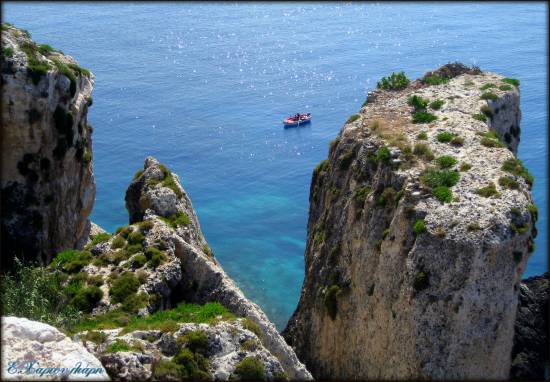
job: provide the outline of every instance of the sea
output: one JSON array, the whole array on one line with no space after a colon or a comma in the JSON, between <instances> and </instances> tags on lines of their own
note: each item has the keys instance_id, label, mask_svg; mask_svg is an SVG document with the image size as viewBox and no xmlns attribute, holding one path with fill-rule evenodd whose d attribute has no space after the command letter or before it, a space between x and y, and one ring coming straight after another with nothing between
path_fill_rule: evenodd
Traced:
<instances>
[{"instance_id":1,"label":"sea","mask_svg":"<svg viewBox=\"0 0 550 382\"><path fill-rule=\"evenodd\" d=\"M381 77L402 69L413 80L448 62L458 61L520 80L522 121L519 156L536 178L532 193L539 210L537 246L529 261L525 277L548 271L548 171L548 7L546 3L505 2L501 3L373 2L246 2L242 3L114 2L3 2L2 20L29 31L37 42L49 44L71 56L96 75L89 120L93 127L93 164L98 193L91 219L109 232L129 222L124 202L125 190L146 156L153 155L178 174L193 203L206 238L222 266L249 298L259 304L280 330L284 328L298 301L304 274L304 256L311 175L316 164L327 156L329 140L333 140L349 116L357 111ZM286 130L281 123L283 117L300 112L313 113L311 125Z\"/></svg>"}]
</instances>

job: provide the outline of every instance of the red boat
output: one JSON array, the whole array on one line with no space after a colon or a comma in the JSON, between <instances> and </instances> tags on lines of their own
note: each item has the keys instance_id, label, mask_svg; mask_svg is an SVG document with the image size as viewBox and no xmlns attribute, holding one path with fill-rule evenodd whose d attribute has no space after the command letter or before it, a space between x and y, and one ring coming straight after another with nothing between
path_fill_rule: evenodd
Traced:
<instances>
[{"instance_id":1,"label":"red boat","mask_svg":"<svg viewBox=\"0 0 550 382\"><path fill-rule=\"evenodd\" d=\"M282 121L285 127L290 127L303 125L309 123L310 123L312 116L311 118L311 113L308 113L304 114L297 114L293 116L288 117Z\"/></svg>"}]
</instances>

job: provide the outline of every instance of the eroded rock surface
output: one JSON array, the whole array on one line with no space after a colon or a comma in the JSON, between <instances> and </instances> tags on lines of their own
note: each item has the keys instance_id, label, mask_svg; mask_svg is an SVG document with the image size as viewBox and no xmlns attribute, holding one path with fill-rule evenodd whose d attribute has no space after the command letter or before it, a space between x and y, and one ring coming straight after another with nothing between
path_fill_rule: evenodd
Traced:
<instances>
[{"instance_id":1,"label":"eroded rock surface","mask_svg":"<svg viewBox=\"0 0 550 382\"><path fill-rule=\"evenodd\" d=\"M22 318L9 316L11 317L2 317L2 380L110 380L107 373L98 359L79 343L72 340L55 328L46 324ZM64 373L51 370L40 371L47 368L66 368ZM89 371L83 369L94 370Z\"/></svg>"},{"instance_id":2,"label":"eroded rock surface","mask_svg":"<svg viewBox=\"0 0 550 382\"><path fill-rule=\"evenodd\" d=\"M45 45L36 44L25 31L2 25L2 66L1 135L0 150L2 154L0 187L2 196L1 243L3 268L10 267L15 256L48 264L52 255L64 249L74 248L84 234L88 217L94 204L95 188L91 159L92 130L87 121L87 111L90 104L94 76L86 70L79 67L74 59Z\"/></svg>"},{"instance_id":3,"label":"eroded rock surface","mask_svg":"<svg viewBox=\"0 0 550 382\"><path fill-rule=\"evenodd\" d=\"M413 81L400 90L377 90L370 95L358 114L350 118L330 147L328 160L322 162L314 171L311 186L304 283L298 307L283 334L315 378L358 379L434 378L439 379L506 379L510 370L513 332L521 277L534 242L536 213L530 194L532 179L514 155L519 141L519 90L514 82L497 75L453 64L436 71L442 77Z\"/></svg>"}]
</instances>

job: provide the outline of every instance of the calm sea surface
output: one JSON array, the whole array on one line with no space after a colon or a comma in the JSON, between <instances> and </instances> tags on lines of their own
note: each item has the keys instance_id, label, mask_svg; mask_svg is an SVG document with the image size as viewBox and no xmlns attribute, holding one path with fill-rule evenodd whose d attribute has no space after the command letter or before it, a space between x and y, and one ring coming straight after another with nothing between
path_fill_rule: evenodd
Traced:
<instances>
[{"instance_id":1,"label":"calm sea surface","mask_svg":"<svg viewBox=\"0 0 550 382\"><path fill-rule=\"evenodd\" d=\"M259 304L279 328L283 328L297 303L304 274L303 265L310 179L313 167L327 155L329 141L334 138L349 115L355 113L380 77L402 69L413 79L445 63L457 60L521 80L522 133L519 155L536 177L533 194L540 211L536 251L530 260L526 276L547 271L547 117L547 8L545 4L499 3L474 4L398 3L322 3L190 3L4 3L3 20L29 30L36 41L49 44L72 56L96 74L94 103L88 116L94 128L94 168L97 185L97 197L92 219L109 231L128 222L123 195L133 175L148 154L156 157L178 173L196 208L205 235L222 266L250 298ZM285 130L281 125L282 116L300 111L313 113L312 126Z\"/></svg>"}]
</instances>

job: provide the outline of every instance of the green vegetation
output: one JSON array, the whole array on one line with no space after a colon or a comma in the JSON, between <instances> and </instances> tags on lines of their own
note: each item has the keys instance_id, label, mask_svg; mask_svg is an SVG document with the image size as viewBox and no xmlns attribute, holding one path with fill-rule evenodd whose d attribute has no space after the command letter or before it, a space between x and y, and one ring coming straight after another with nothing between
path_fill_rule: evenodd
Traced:
<instances>
[{"instance_id":1,"label":"green vegetation","mask_svg":"<svg viewBox=\"0 0 550 382\"><path fill-rule=\"evenodd\" d=\"M427 133L425 132L421 132L417 135L417 139L422 140L427 140L428 138Z\"/></svg>"},{"instance_id":2,"label":"green vegetation","mask_svg":"<svg viewBox=\"0 0 550 382\"><path fill-rule=\"evenodd\" d=\"M148 247L145 251L145 256L147 259L148 263L151 267L155 269L160 265L167 261L168 259L166 254L158 249L154 247Z\"/></svg>"},{"instance_id":3,"label":"green vegetation","mask_svg":"<svg viewBox=\"0 0 550 382\"><path fill-rule=\"evenodd\" d=\"M90 263L92 259L92 255L89 251L68 250L58 253L51 264L58 268L60 268L69 273L75 273L79 272L82 268Z\"/></svg>"},{"instance_id":4,"label":"green vegetation","mask_svg":"<svg viewBox=\"0 0 550 382\"><path fill-rule=\"evenodd\" d=\"M497 86L493 83L488 83L480 87L480 90L486 90L491 88L495 88Z\"/></svg>"},{"instance_id":5,"label":"green vegetation","mask_svg":"<svg viewBox=\"0 0 550 382\"><path fill-rule=\"evenodd\" d=\"M9 58L13 57L14 53L14 49L10 47L7 47L2 49L2 53L3 57Z\"/></svg>"},{"instance_id":6,"label":"green vegetation","mask_svg":"<svg viewBox=\"0 0 550 382\"><path fill-rule=\"evenodd\" d=\"M435 188L432 190L432 194L441 202L444 203L448 203L452 201L452 195L453 197L452 190L448 187L444 186L440 186Z\"/></svg>"},{"instance_id":7,"label":"green vegetation","mask_svg":"<svg viewBox=\"0 0 550 382\"><path fill-rule=\"evenodd\" d=\"M412 116L412 122L416 124L423 123L430 123L436 120L438 118L435 115L425 111L416 111Z\"/></svg>"},{"instance_id":8,"label":"green vegetation","mask_svg":"<svg viewBox=\"0 0 550 382\"><path fill-rule=\"evenodd\" d=\"M91 162L92 158L92 154L90 150L85 149L83 154L82 157L82 162L85 164L89 164Z\"/></svg>"},{"instance_id":9,"label":"green vegetation","mask_svg":"<svg viewBox=\"0 0 550 382\"><path fill-rule=\"evenodd\" d=\"M421 182L430 188L435 188L441 186L451 187L455 185L460 180L460 175L457 171L441 170L427 169L421 174L420 178Z\"/></svg>"},{"instance_id":10,"label":"green vegetation","mask_svg":"<svg viewBox=\"0 0 550 382\"><path fill-rule=\"evenodd\" d=\"M456 165L457 161L455 158L449 155L443 155L445 156L441 156L436 159L436 162L441 169L447 169L452 167Z\"/></svg>"},{"instance_id":11,"label":"green vegetation","mask_svg":"<svg viewBox=\"0 0 550 382\"><path fill-rule=\"evenodd\" d=\"M97 331L89 331L81 338L85 341L89 341L99 345L100 344L104 343L107 338L107 334Z\"/></svg>"},{"instance_id":12,"label":"green vegetation","mask_svg":"<svg viewBox=\"0 0 550 382\"><path fill-rule=\"evenodd\" d=\"M187 380L211 380L212 378L208 372L209 364L207 359L201 354L192 352L190 349L184 348L179 350L177 354L174 357L172 361L173 362L181 367L180 372L180 379Z\"/></svg>"},{"instance_id":13,"label":"green vegetation","mask_svg":"<svg viewBox=\"0 0 550 382\"><path fill-rule=\"evenodd\" d=\"M467 230L470 232L477 231L481 229L481 228L478 223L472 223L467 226Z\"/></svg>"},{"instance_id":14,"label":"green vegetation","mask_svg":"<svg viewBox=\"0 0 550 382\"><path fill-rule=\"evenodd\" d=\"M124 352L131 351L132 349L129 344L125 341L120 339L117 339L107 347L106 352L109 353Z\"/></svg>"},{"instance_id":15,"label":"green vegetation","mask_svg":"<svg viewBox=\"0 0 550 382\"><path fill-rule=\"evenodd\" d=\"M508 91L512 90L512 87L509 85L502 85L498 87L501 91Z\"/></svg>"},{"instance_id":16,"label":"green vegetation","mask_svg":"<svg viewBox=\"0 0 550 382\"><path fill-rule=\"evenodd\" d=\"M167 217L168 218L161 217L161 220L168 224L171 228L175 229L179 226L187 226L190 224L190 220L187 214L183 212L180 211Z\"/></svg>"},{"instance_id":17,"label":"green vegetation","mask_svg":"<svg viewBox=\"0 0 550 382\"><path fill-rule=\"evenodd\" d=\"M107 241L111 238L111 234L107 233L101 233L91 237L91 246L95 246L96 245Z\"/></svg>"},{"instance_id":18,"label":"green vegetation","mask_svg":"<svg viewBox=\"0 0 550 382\"><path fill-rule=\"evenodd\" d=\"M136 268L135 269L143 267L146 264L147 260L146 256L141 254L137 254L132 258L132 262L131 264L132 268Z\"/></svg>"},{"instance_id":19,"label":"green vegetation","mask_svg":"<svg viewBox=\"0 0 550 382\"><path fill-rule=\"evenodd\" d=\"M182 198L183 197L183 193L177 184L175 180L171 174L167 175L169 176L166 176L162 183L162 186L165 187L169 188L175 193L178 198Z\"/></svg>"},{"instance_id":20,"label":"green vegetation","mask_svg":"<svg viewBox=\"0 0 550 382\"><path fill-rule=\"evenodd\" d=\"M534 182L534 178L529 172L525 166L524 166L522 161L518 159L509 159L504 162L501 169L513 175L519 176L523 178L531 188Z\"/></svg>"},{"instance_id":21,"label":"green vegetation","mask_svg":"<svg viewBox=\"0 0 550 382\"><path fill-rule=\"evenodd\" d=\"M141 169L139 170L134 173L133 180L135 180L141 176L143 173L144 171L145 170Z\"/></svg>"},{"instance_id":22,"label":"green vegetation","mask_svg":"<svg viewBox=\"0 0 550 382\"><path fill-rule=\"evenodd\" d=\"M371 187L369 185L365 185L355 190L354 194L354 198L357 203L361 205L363 205L368 195L371 191Z\"/></svg>"},{"instance_id":23,"label":"green vegetation","mask_svg":"<svg viewBox=\"0 0 550 382\"><path fill-rule=\"evenodd\" d=\"M396 73L392 73L389 77L384 77L377 83L377 87L382 89L389 90L400 90L405 88L409 85L410 81L406 76L404 72L403 71Z\"/></svg>"},{"instance_id":24,"label":"green vegetation","mask_svg":"<svg viewBox=\"0 0 550 382\"><path fill-rule=\"evenodd\" d=\"M444 101L439 99L435 100L430 103L430 108L432 108L434 110L440 110L444 103Z\"/></svg>"},{"instance_id":25,"label":"green vegetation","mask_svg":"<svg viewBox=\"0 0 550 382\"><path fill-rule=\"evenodd\" d=\"M467 163L462 163L459 168L459 171L464 172L468 171L472 168L471 164Z\"/></svg>"},{"instance_id":26,"label":"green vegetation","mask_svg":"<svg viewBox=\"0 0 550 382\"><path fill-rule=\"evenodd\" d=\"M514 85L512 86L519 87L520 85L520 81L516 79L510 78L505 78L501 80L501 81L507 84Z\"/></svg>"},{"instance_id":27,"label":"green vegetation","mask_svg":"<svg viewBox=\"0 0 550 382\"><path fill-rule=\"evenodd\" d=\"M81 289L71 301L71 304L75 306L75 308L79 310L87 313L91 312L97 303L101 300L103 296L103 292L98 286L92 286L84 289Z\"/></svg>"},{"instance_id":28,"label":"green vegetation","mask_svg":"<svg viewBox=\"0 0 550 382\"><path fill-rule=\"evenodd\" d=\"M337 311L337 298L342 293L341 289L338 285L334 284L327 289L326 294L324 300L324 304L327 311L332 320L336 319Z\"/></svg>"},{"instance_id":29,"label":"green vegetation","mask_svg":"<svg viewBox=\"0 0 550 382\"><path fill-rule=\"evenodd\" d=\"M142 244L145 238L143 234L139 231L134 231L129 234L127 239L129 245Z\"/></svg>"},{"instance_id":30,"label":"green vegetation","mask_svg":"<svg viewBox=\"0 0 550 382\"><path fill-rule=\"evenodd\" d=\"M427 288L428 286L429 288L429 277L427 273L422 271L419 271L415 276L414 282L413 283L413 287L417 292Z\"/></svg>"},{"instance_id":31,"label":"green vegetation","mask_svg":"<svg viewBox=\"0 0 550 382\"><path fill-rule=\"evenodd\" d=\"M473 114L472 117L477 120L484 122L488 121L487 120L487 117L484 115L479 113L477 114Z\"/></svg>"},{"instance_id":32,"label":"green vegetation","mask_svg":"<svg viewBox=\"0 0 550 382\"><path fill-rule=\"evenodd\" d=\"M324 160L322 160L315 168L313 173L314 175L315 176L327 170L328 170L329 164L328 160L326 159Z\"/></svg>"},{"instance_id":33,"label":"green vegetation","mask_svg":"<svg viewBox=\"0 0 550 382\"><path fill-rule=\"evenodd\" d=\"M392 187L388 187L383 190L381 194L378 198L376 202L376 205L384 207L388 205L392 205L395 204L395 195L396 195L395 191Z\"/></svg>"},{"instance_id":34,"label":"green vegetation","mask_svg":"<svg viewBox=\"0 0 550 382\"><path fill-rule=\"evenodd\" d=\"M211 249L208 245L209 244L204 244L202 247L202 251L209 257L214 257L213 253Z\"/></svg>"},{"instance_id":35,"label":"green vegetation","mask_svg":"<svg viewBox=\"0 0 550 382\"><path fill-rule=\"evenodd\" d=\"M178 344L183 345L194 353L199 353L205 355L208 349L209 344L209 340L207 334L201 330L191 331L187 332L181 336L177 340Z\"/></svg>"},{"instance_id":36,"label":"green vegetation","mask_svg":"<svg viewBox=\"0 0 550 382\"><path fill-rule=\"evenodd\" d=\"M144 317L139 317L135 315L131 315L121 310L114 310L100 315L83 317L81 321L70 327L70 332L75 333L86 330L98 330L119 328L123 327L125 333L137 330L159 330L164 322L170 321L178 323L211 323L216 322L218 316L225 321L233 320L235 316L219 303L208 303L203 305L193 304L188 304L181 302L175 309L159 311Z\"/></svg>"},{"instance_id":37,"label":"green vegetation","mask_svg":"<svg viewBox=\"0 0 550 382\"><path fill-rule=\"evenodd\" d=\"M498 197L500 196L498 192L494 183L490 182L487 186L480 188L475 191L475 193L479 195L488 198L495 196L493 197Z\"/></svg>"},{"instance_id":38,"label":"green vegetation","mask_svg":"<svg viewBox=\"0 0 550 382\"><path fill-rule=\"evenodd\" d=\"M122 248L126 246L126 241L122 236L118 236L114 238L111 244L111 248L115 249L120 248Z\"/></svg>"},{"instance_id":39,"label":"green vegetation","mask_svg":"<svg viewBox=\"0 0 550 382\"><path fill-rule=\"evenodd\" d=\"M350 116L346 122L346 124L348 124L353 122L359 119L361 117L357 114L352 114L354 115Z\"/></svg>"},{"instance_id":40,"label":"green vegetation","mask_svg":"<svg viewBox=\"0 0 550 382\"><path fill-rule=\"evenodd\" d=\"M42 76L46 74L50 68L49 63L41 61L36 57L37 48L36 44L32 43L24 43L20 45L21 50L26 54L27 58L27 74L32 80L35 85L37 85L42 77Z\"/></svg>"},{"instance_id":41,"label":"green vegetation","mask_svg":"<svg viewBox=\"0 0 550 382\"><path fill-rule=\"evenodd\" d=\"M387 163L389 162L391 158L391 154L389 149L385 146L381 146L376 152L375 155L376 161L381 162Z\"/></svg>"},{"instance_id":42,"label":"green vegetation","mask_svg":"<svg viewBox=\"0 0 550 382\"><path fill-rule=\"evenodd\" d=\"M526 233L529 229L529 224L527 223L525 223L520 226L516 226L515 224L511 223L510 225L510 229L516 234L522 234Z\"/></svg>"},{"instance_id":43,"label":"green vegetation","mask_svg":"<svg viewBox=\"0 0 550 382\"><path fill-rule=\"evenodd\" d=\"M152 368L152 373L154 380L162 381L167 380L171 380L175 381L180 380L187 376L187 374L184 367L172 361L163 359L159 359L158 361L153 363Z\"/></svg>"},{"instance_id":44,"label":"green vegetation","mask_svg":"<svg viewBox=\"0 0 550 382\"><path fill-rule=\"evenodd\" d=\"M49 45L45 44L40 44L42 45L38 45L37 50L43 55L49 55L47 54L57 51Z\"/></svg>"},{"instance_id":45,"label":"green vegetation","mask_svg":"<svg viewBox=\"0 0 550 382\"><path fill-rule=\"evenodd\" d=\"M91 72L88 70L77 65L78 64L69 63L68 66L71 69L81 75L83 75L87 77L89 77L91 76Z\"/></svg>"},{"instance_id":46,"label":"green vegetation","mask_svg":"<svg viewBox=\"0 0 550 382\"><path fill-rule=\"evenodd\" d=\"M451 80L437 75L428 75L430 76L425 76L423 80L426 84L431 85L439 85L448 83Z\"/></svg>"},{"instance_id":47,"label":"green vegetation","mask_svg":"<svg viewBox=\"0 0 550 382\"><path fill-rule=\"evenodd\" d=\"M483 146L490 147L504 147L504 145L500 140L500 139L497 134L493 131L488 131L490 132L482 133L477 134L482 136L482 138L480 142Z\"/></svg>"},{"instance_id":48,"label":"green vegetation","mask_svg":"<svg viewBox=\"0 0 550 382\"><path fill-rule=\"evenodd\" d=\"M76 77L73 71L66 65L60 61L56 59L52 59L52 61L60 73L66 76L70 81L70 93L73 97L76 93Z\"/></svg>"},{"instance_id":49,"label":"green vegetation","mask_svg":"<svg viewBox=\"0 0 550 382\"><path fill-rule=\"evenodd\" d=\"M416 111L426 109L428 105L429 101L430 100L428 100L416 95L411 95L407 100L407 102L409 106L413 106Z\"/></svg>"},{"instance_id":50,"label":"green vegetation","mask_svg":"<svg viewBox=\"0 0 550 382\"><path fill-rule=\"evenodd\" d=\"M508 176L504 176L499 178L499 185L500 185L505 188L509 189L513 189L515 190L519 189L519 183L513 178Z\"/></svg>"},{"instance_id":51,"label":"green vegetation","mask_svg":"<svg viewBox=\"0 0 550 382\"><path fill-rule=\"evenodd\" d=\"M61 327L76 322L79 317L79 313L72 305L68 304L68 297L63 291L63 284L67 279L67 275L57 270L51 271L47 268L23 265L16 257L13 270L0 275L0 290L1 312L2 316L16 316L47 323L57 327Z\"/></svg>"},{"instance_id":52,"label":"green vegetation","mask_svg":"<svg viewBox=\"0 0 550 382\"><path fill-rule=\"evenodd\" d=\"M488 118L492 118L493 116L493 112L491 108L487 105L483 105L480 109L480 110L484 116L485 115Z\"/></svg>"},{"instance_id":53,"label":"green vegetation","mask_svg":"<svg viewBox=\"0 0 550 382\"><path fill-rule=\"evenodd\" d=\"M434 159L434 155L431 150L427 144L419 143L417 143L414 148L413 153L419 157L422 158L427 161L430 161Z\"/></svg>"},{"instance_id":54,"label":"green vegetation","mask_svg":"<svg viewBox=\"0 0 550 382\"><path fill-rule=\"evenodd\" d=\"M243 327L248 330L255 334L259 338L263 338L264 335L262 330L258 324L250 319L251 318L245 318L242 322Z\"/></svg>"},{"instance_id":55,"label":"green vegetation","mask_svg":"<svg viewBox=\"0 0 550 382\"><path fill-rule=\"evenodd\" d=\"M480 97L480 99L487 100L497 100L498 98L498 97L495 93L489 92L484 92Z\"/></svg>"},{"instance_id":56,"label":"green vegetation","mask_svg":"<svg viewBox=\"0 0 550 382\"><path fill-rule=\"evenodd\" d=\"M538 220L538 209L536 205L534 204L529 204L527 207L527 209L532 215L535 222Z\"/></svg>"},{"instance_id":57,"label":"green vegetation","mask_svg":"<svg viewBox=\"0 0 550 382\"><path fill-rule=\"evenodd\" d=\"M417 236L425 232L426 232L426 228L425 221L424 219L420 219L416 221L413 226L413 232L415 236Z\"/></svg>"},{"instance_id":58,"label":"green vegetation","mask_svg":"<svg viewBox=\"0 0 550 382\"><path fill-rule=\"evenodd\" d=\"M452 133L448 132L440 132L442 133L438 133L436 137L438 141L442 143L451 142L452 140L456 135Z\"/></svg>"},{"instance_id":59,"label":"green vegetation","mask_svg":"<svg viewBox=\"0 0 550 382\"><path fill-rule=\"evenodd\" d=\"M255 358L251 357L246 357L237 364L234 373L239 376L239 379L245 381L257 381L264 380L264 368L263 363L259 360Z\"/></svg>"},{"instance_id":60,"label":"green vegetation","mask_svg":"<svg viewBox=\"0 0 550 382\"><path fill-rule=\"evenodd\" d=\"M133 273L129 272L125 272L113 282L109 291L110 296L113 303L123 302L127 298L131 295L136 293L140 285L139 281Z\"/></svg>"},{"instance_id":61,"label":"green vegetation","mask_svg":"<svg viewBox=\"0 0 550 382\"><path fill-rule=\"evenodd\" d=\"M455 135L451 141L451 145L456 146L463 146L464 142L464 138L463 138L459 136Z\"/></svg>"}]
</instances>

